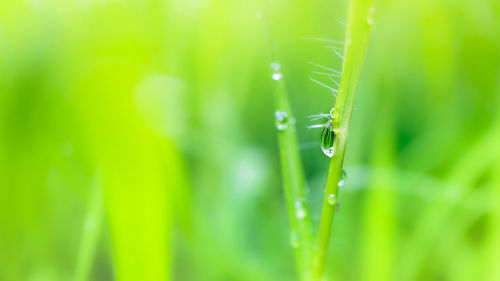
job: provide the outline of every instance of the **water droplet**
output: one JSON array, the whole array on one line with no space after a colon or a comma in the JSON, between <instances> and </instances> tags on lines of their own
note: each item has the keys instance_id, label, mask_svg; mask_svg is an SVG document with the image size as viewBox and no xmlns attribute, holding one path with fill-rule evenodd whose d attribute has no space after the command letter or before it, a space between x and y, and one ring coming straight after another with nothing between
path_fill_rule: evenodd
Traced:
<instances>
[{"instance_id":1,"label":"water droplet","mask_svg":"<svg viewBox=\"0 0 500 281\"><path fill-rule=\"evenodd\" d=\"M332 147L326 147L322 146L321 148L322 148L323 153L327 156L331 158L333 156L334 152L334 148Z\"/></svg>"},{"instance_id":2,"label":"water droplet","mask_svg":"<svg viewBox=\"0 0 500 281\"><path fill-rule=\"evenodd\" d=\"M298 208L296 211L296 215L297 219L304 219L307 215L307 213L304 208Z\"/></svg>"},{"instance_id":3,"label":"water droplet","mask_svg":"<svg viewBox=\"0 0 500 281\"><path fill-rule=\"evenodd\" d=\"M375 7L374 9L373 7L369 9L369 14L368 12L367 20L366 20L368 25L373 25L374 21L375 11Z\"/></svg>"},{"instance_id":4,"label":"water droplet","mask_svg":"<svg viewBox=\"0 0 500 281\"><path fill-rule=\"evenodd\" d=\"M260 20L262 19L262 13L257 13L256 16L257 19Z\"/></svg>"},{"instance_id":5,"label":"water droplet","mask_svg":"<svg viewBox=\"0 0 500 281\"><path fill-rule=\"evenodd\" d=\"M299 242L299 238L298 236L295 232L291 232L290 241L291 246L294 248L298 248L300 244Z\"/></svg>"},{"instance_id":6,"label":"water droplet","mask_svg":"<svg viewBox=\"0 0 500 281\"><path fill-rule=\"evenodd\" d=\"M338 184L339 187L343 186L345 182L345 180L347 176L346 172L344 171L346 170L342 170L340 176Z\"/></svg>"},{"instance_id":7,"label":"water droplet","mask_svg":"<svg viewBox=\"0 0 500 281\"><path fill-rule=\"evenodd\" d=\"M279 110L275 112L275 120L276 128L280 131L285 130L288 126L289 120L288 116L286 112L280 111Z\"/></svg>"},{"instance_id":8,"label":"water droplet","mask_svg":"<svg viewBox=\"0 0 500 281\"><path fill-rule=\"evenodd\" d=\"M302 202L298 200L296 200L294 204L295 208L301 208L302 206Z\"/></svg>"},{"instance_id":9,"label":"water droplet","mask_svg":"<svg viewBox=\"0 0 500 281\"><path fill-rule=\"evenodd\" d=\"M280 80L282 78L283 74L281 72L281 64L276 62L272 62L274 63L271 63L271 68L273 73L272 74L272 79L276 81Z\"/></svg>"},{"instance_id":10,"label":"water droplet","mask_svg":"<svg viewBox=\"0 0 500 281\"><path fill-rule=\"evenodd\" d=\"M276 81L280 80L282 77L283 76L282 73L277 72L272 74L272 79Z\"/></svg>"},{"instance_id":11,"label":"water droplet","mask_svg":"<svg viewBox=\"0 0 500 281\"><path fill-rule=\"evenodd\" d=\"M333 206L333 204L334 206L336 202L336 198L335 194L331 193L333 194L329 194L327 200L328 204Z\"/></svg>"},{"instance_id":12,"label":"water droplet","mask_svg":"<svg viewBox=\"0 0 500 281\"><path fill-rule=\"evenodd\" d=\"M323 127L321 134L321 148L324 154L329 157L331 158L333 156L334 152L334 148L335 132L332 127L332 122L330 119Z\"/></svg>"},{"instance_id":13,"label":"water droplet","mask_svg":"<svg viewBox=\"0 0 500 281\"><path fill-rule=\"evenodd\" d=\"M307 216L307 212L306 211L303 207L303 205L301 201L297 200L298 201L295 201L294 205L296 209L296 215L297 219L303 219Z\"/></svg>"}]
</instances>

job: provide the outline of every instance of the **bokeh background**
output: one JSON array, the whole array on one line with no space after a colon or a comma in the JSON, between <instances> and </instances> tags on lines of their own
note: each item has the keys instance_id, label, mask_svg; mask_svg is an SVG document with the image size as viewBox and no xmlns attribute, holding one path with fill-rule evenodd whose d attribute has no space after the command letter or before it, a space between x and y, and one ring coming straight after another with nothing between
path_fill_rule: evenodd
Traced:
<instances>
[{"instance_id":1,"label":"bokeh background","mask_svg":"<svg viewBox=\"0 0 500 281\"><path fill-rule=\"evenodd\" d=\"M347 0L230 1L220 0L0 0L0 281L98 280L297 280L281 183L269 64L269 36L275 43L296 121L301 154L308 183L313 223L318 221L328 161L319 148L319 131L311 129L309 115L327 112L335 102L329 91L308 80L312 78L328 83L311 62L340 70L341 62L327 41L307 37L343 40L347 10ZM345 163L347 179L340 192L340 207L334 226L326 274L328 280L500 280L500 2L496 0L378 0L371 40L361 78Z\"/></svg>"}]
</instances>

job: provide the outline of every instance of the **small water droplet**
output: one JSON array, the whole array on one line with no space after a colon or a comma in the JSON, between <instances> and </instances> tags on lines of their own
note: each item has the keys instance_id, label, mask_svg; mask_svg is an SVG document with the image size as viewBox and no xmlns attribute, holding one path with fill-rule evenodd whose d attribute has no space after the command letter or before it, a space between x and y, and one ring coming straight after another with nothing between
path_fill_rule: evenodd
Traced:
<instances>
[{"instance_id":1,"label":"small water droplet","mask_svg":"<svg viewBox=\"0 0 500 281\"><path fill-rule=\"evenodd\" d=\"M302 202L300 200L296 200L294 203L295 208L301 208L302 206Z\"/></svg>"},{"instance_id":2,"label":"small water droplet","mask_svg":"<svg viewBox=\"0 0 500 281\"><path fill-rule=\"evenodd\" d=\"M369 12L366 20L368 25L373 25L374 21L375 12L375 8L371 7L369 10Z\"/></svg>"},{"instance_id":3,"label":"small water droplet","mask_svg":"<svg viewBox=\"0 0 500 281\"><path fill-rule=\"evenodd\" d=\"M307 215L307 213L304 208L300 207L302 208L298 208L296 211L296 215L297 219L304 219Z\"/></svg>"},{"instance_id":4,"label":"small water droplet","mask_svg":"<svg viewBox=\"0 0 500 281\"><path fill-rule=\"evenodd\" d=\"M261 14L260 12L256 14L256 18L259 20L263 19L262 18L262 12Z\"/></svg>"},{"instance_id":5,"label":"small water droplet","mask_svg":"<svg viewBox=\"0 0 500 281\"><path fill-rule=\"evenodd\" d=\"M335 194L331 193L333 194L329 194L327 200L328 204L333 206L333 204L334 206L336 202L336 198Z\"/></svg>"},{"instance_id":6,"label":"small water droplet","mask_svg":"<svg viewBox=\"0 0 500 281\"><path fill-rule=\"evenodd\" d=\"M272 62L274 63L271 63L271 68L273 72L272 75L272 79L276 81L280 80L282 78L283 74L281 72L281 64L276 62Z\"/></svg>"},{"instance_id":7,"label":"small water droplet","mask_svg":"<svg viewBox=\"0 0 500 281\"><path fill-rule=\"evenodd\" d=\"M296 215L297 219L303 219L307 216L307 212L306 211L303 207L303 205L301 201L297 200L298 201L295 201L294 205L296 209Z\"/></svg>"},{"instance_id":8,"label":"small water droplet","mask_svg":"<svg viewBox=\"0 0 500 281\"><path fill-rule=\"evenodd\" d=\"M345 182L346 176L347 178L347 174L344 169L343 171L342 169L340 176L338 184L339 187L343 186Z\"/></svg>"},{"instance_id":9,"label":"small water droplet","mask_svg":"<svg viewBox=\"0 0 500 281\"><path fill-rule=\"evenodd\" d=\"M332 122L330 119L323 127L321 134L321 148L324 154L329 157L331 158L333 156L334 152L334 148L335 132L332 127Z\"/></svg>"},{"instance_id":10,"label":"small water droplet","mask_svg":"<svg viewBox=\"0 0 500 281\"><path fill-rule=\"evenodd\" d=\"M291 232L290 241L291 246L294 248L298 248L300 244L299 242L299 238L298 236L295 232Z\"/></svg>"},{"instance_id":11,"label":"small water droplet","mask_svg":"<svg viewBox=\"0 0 500 281\"><path fill-rule=\"evenodd\" d=\"M276 81L280 80L282 77L283 76L282 73L278 72L272 74L272 79Z\"/></svg>"},{"instance_id":12,"label":"small water droplet","mask_svg":"<svg viewBox=\"0 0 500 281\"><path fill-rule=\"evenodd\" d=\"M277 110L275 113L275 120L276 128L280 131L285 130L288 126L289 120L288 116L286 112Z\"/></svg>"}]
</instances>

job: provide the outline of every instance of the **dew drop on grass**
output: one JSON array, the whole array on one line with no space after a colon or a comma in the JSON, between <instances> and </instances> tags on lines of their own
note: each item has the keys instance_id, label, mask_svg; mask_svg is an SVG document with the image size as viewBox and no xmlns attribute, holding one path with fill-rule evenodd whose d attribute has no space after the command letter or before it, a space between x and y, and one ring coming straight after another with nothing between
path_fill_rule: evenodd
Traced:
<instances>
[{"instance_id":1,"label":"dew drop on grass","mask_svg":"<svg viewBox=\"0 0 500 281\"><path fill-rule=\"evenodd\" d=\"M342 170L340 176L338 184L339 187L343 186L345 182L345 180L347 176L346 172L344 171L346 170Z\"/></svg>"},{"instance_id":2,"label":"dew drop on grass","mask_svg":"<svg viewBox=\"0 0 500 281\"><path fill-rule=\"evenodd\" d=\"M336 198L335 194L331 193L333 194L329 194L327 198L327 200L328 204L333 206L334 205L336 204Z\"/></svg>"},{"instance_id":3,"label":"dew drop on grass","mask_svg":"<svg viewBox=\"0 0 500 281\"><path fill-rule=\"evenodd\" d=\"M303 207L302 206L302 202L300 200L296 200L294 203L294 207L297 208Z\"/></svg>"},{"instance_id":4,"label":"dew drop on grass","mask_svg":"<svg viewBox=\"0 0 500 281\"><path fill-rule=\"evenodd\" d=\"M326 156L327 156L331 158L333 156L334 152L334 148L332 147L327 147L323 146L321 147L323 152Z\"/></svg>"},{"instance_id":5,"label":"dew drop on grass","mask_svg":"<svg viewBox=\"0 0 500 281\"><path fill-rule=\"evenodd\" d=\"M335 132L332 127L332 122L330 119L323 127L321 134L321 148L324 154L329 157L331 158L333 156L334 152L334 148Z\"/></svg>"},{"instance_id":6,"label":"dew drop on grass","mask_svg":"<svg viewBox=\"0 0 500 281\"><path fill-rule=\"evenodd\" d=\"M271 76L273 80L277 81L281 79L283 75L281 72L281 64L277 63L278 62L273 62L272 64L271 62L272 75L273 76Z\"/></svg>"},{"instance_id":7,"label":"dew drop on grass","mask_svg":"<svg viewBox=\"0 0 500 281\"><path fill-rule=\"evenodd\" d=\"M302 208L298 208L296 211L296 215L297 219L304 219L307 215L307 214L304 208L300 207Z\"/></svg>"},{"instance_id":8,"label":"dew drop on grass","mask_svg":"<svg viewBox=\"0 0 500 281\"><path fill-rule=\"evenodd\" d=\"M296 201L294 205L296 210L295 214L298 220L299 219L304 219L307 215L307 213L303 206L301 201Z\"/></svg>"},{"instance_id":9,"label":"dew drop on grass","mask_svg":"<svg viewBox=\"0 0 500 281\"><path fill-rule=\"evenodd\" d=\"M288 126L289 120L288 116L286 112L277 110L275 113L275 120L276 128L280 131L285 130Z\"/></svg>"},{"instance_id":10,"label":"dew drop on grass","mask_svg":"<svg viewBox=\"0 0 500 281\"><path fill-rule=\"evenodd\" d=\"M369 12L366 20L367 24L371 26L374 22L375 8L371 7L369 10Z\"/></svg>"},{"instance_id":11,"label":"dew drop on grass","mask_svg":"<svg viewBox=\"0 0 500 281\"><path fill-rule=\"evenodd\" d=\"M291 246L294 248L298 248L300 244L299 243L299 239L297 233L293 232L291 232L290 241Z\"/></svg>"}]
</instances>

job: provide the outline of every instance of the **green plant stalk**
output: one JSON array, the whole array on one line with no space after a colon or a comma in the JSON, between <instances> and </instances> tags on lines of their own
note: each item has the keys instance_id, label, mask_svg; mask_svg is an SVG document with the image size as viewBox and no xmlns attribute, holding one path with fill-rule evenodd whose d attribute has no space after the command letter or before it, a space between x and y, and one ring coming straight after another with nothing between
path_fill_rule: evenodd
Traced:
<instances>
[{"instance_id":1,"label":"green plant stalk","mask_svg":"<svg viewBox=\"0 0 500 281\"><path fill-rule=\"evenodd\" d=\"M311 248L313 239L309 208L307 206L305 181L299 152L296 134L295 124L291 108L289 103L283 78L273 81L273 88L276 111L287 113L287 121L281 125L286 125L286 128L278 130L279 144L283 183L288 211L290 220L292 245L295 250L295 255L301 280L307 280L310 275L312 264L312 255Z\"/></svg>"},{"instance_id":2,"label":"green plant stalk","mask_svg":"<svg viewBox=\"0 0 500 281\"><path fill-rule=\"evenodd\" d=\"M99 169L94 177L92 185L86 214L84 224L77 261L74 281L83 281L88 280L92 269L92 263L94 259L97 248L103 215L103 203L100 172Z\"/></svg>"},{"instance_id":3,"label":"green plant stalk","mask_svg":"<svg viewBox=\"0 0 500 281\"><path fill-rule=\"evenodd\" d=\"M367 47L374 15L374 0L351 0L350 2L346 36L344 51L344 58L342 70L342 76L335 106L333 112L333 119L332 126L336 134L336 139L334 145L334 153L331 159L328 174L319 229L313 269L312 280L319 280L323 274L326 262L326 258L336 206L327 200L330 194L334 194L334 198L338 198L338 185L343 165L349 129L357 88L359 78Z\"/></svg>"}]
</instances>

